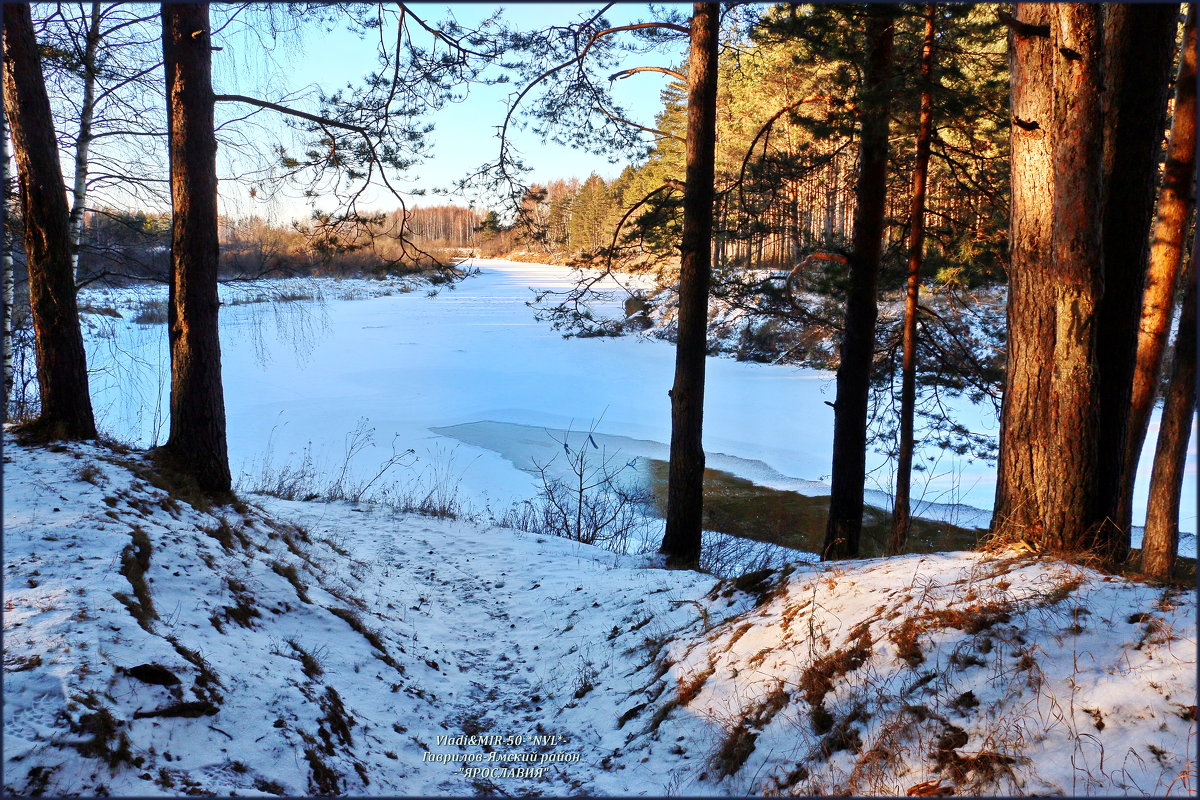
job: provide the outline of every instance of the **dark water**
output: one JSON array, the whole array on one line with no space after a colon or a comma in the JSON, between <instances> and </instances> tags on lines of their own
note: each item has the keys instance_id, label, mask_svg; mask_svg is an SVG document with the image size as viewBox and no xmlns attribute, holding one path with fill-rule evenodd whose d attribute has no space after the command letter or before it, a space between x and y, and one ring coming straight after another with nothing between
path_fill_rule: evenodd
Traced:
<instances>
[{"instance_id":1,"label":"dark water","mask_svg":"<svg viewBox=\"0 0 1200 800\"><path fill-rule=\"evenodd\" d=\"M720 470L706 469L704 481L704 525L706 529L819 554L823 545L828 512L828 496L806 496L793 491L769 488ZM961 528L944 522L913 518L905 553L923 553L974 549L985 532ZM864 557L886 556L890 527L890 511L868 505L864 507L864 524L859 554ZM665 461L648 458L650 485L655 507L660 516L665 515L667 492L668 465Z\"/></svg>"}]
</instances>

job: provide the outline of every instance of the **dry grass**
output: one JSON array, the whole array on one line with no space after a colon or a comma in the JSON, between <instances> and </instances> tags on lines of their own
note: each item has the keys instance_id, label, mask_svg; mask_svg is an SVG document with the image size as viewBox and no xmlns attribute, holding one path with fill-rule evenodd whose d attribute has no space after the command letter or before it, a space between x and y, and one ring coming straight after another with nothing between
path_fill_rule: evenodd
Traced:
<instances>
[{"instance_id":1,"label":"dry grass","mask_svg":"<svg viewBox=\"0 0 1200 800\"><path fill-rule=\"evenodd\" d=\"M359 615L349 609L330 607L328 611L345 622L365 639L374 648L379 652L376 657L383 661L402 675L405 670L389 653L378 633L372 630L365 625Z\"/></svg>"},{"instance_id":2,"label":"dry grass","mask_svg":"<svg viewBox=\"0 0 1200 800\"><path fill-rule=\"evenodd\" d=\"M814 731L824 734L832 729L834 721L824 705L824 697L834 690L837 681L847 674L861 667L871 655L873 643L869 630L869 624L863 622L848 636L844 647L814 660L801 674L798 687L802 695L810 706Z\"/></svg>"},{"instance_id":3,"label":"dry grass","mask_svg":"<svg viewBox=\"0 0 1200 800\"><path fill-rule=\"evenodd\" d=\"M315 679L324 674L324 670L318 658L313 654L306 650L292 638L286 641L296 654L301 664L304 674L311 679Z\"/></svg>"},{"instance_id":4,"label":"dry grass","mask_svg":"<svg viewBox=\"0 0 1200 800\"><path fill-rule=\"evenodd\" d=\"M714 668L711 663L707 666L699 670L686 678L681 676L678 680L676 698L677 702L682 705L687 705L699 694L705 683L714 673Z\"/></svg>"},{"instance_id":5,"label":"dry grass","mask_svg":"<svg viewBox=\"0 0 1200 800\"><path fill-rule=\"evenodd\" d=\"M723 778L733 775L739 771L754 750L758 733L751 730L743 720L727 730L725 738L710 760L710 765L717 774L718 778Z\"/></svg>"},{"instance_id":6,"label":"dry grass","mask_svg":"<svg viewBox=\"0 0 1200 800\"><path fill-rule=\"evenodd\" d=\"M287 580L292 586L296 593L299 600L306 604L312 604L307 592L307 588L300 579L298 570L294 564L287 564L277 561L273 561L270 566L274 572Z\"/></svg>"},{"instance_id":7,"label":"dry grass","mask_svg":"<svg viewBox=\"0 0 1200 800\"><path fill-rule=\"evenodd\" d=\"M132 542L122 550L120 572L130 584L133 594L133 598L122 592L114 592L112 596L122 603L142 628L149 633L153 633L152 622L158 619L149 587L145 578L145 574L150 564L152 550L148 535L139 526L133 526L131 533Z\"/></svg>"}]
</instances>

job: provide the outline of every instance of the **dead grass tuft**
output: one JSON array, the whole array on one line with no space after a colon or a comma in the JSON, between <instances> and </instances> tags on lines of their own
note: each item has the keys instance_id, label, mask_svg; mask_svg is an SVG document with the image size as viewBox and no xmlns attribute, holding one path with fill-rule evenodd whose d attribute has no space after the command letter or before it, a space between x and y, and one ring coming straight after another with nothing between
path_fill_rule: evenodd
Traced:
<instances>
[{"instance_id":1,"label":"dead grass tuft","mask_svg":"<svg viewBox=\"0 0 1200 800\"><path fill-rule=\"evenodd\" d=\"M305 749L305 758L310 767L309 786L309 793L318 796L333 796L341 793L339 780L340 774L325 763L316 747L309 747Z\"/></svg>"},{"instance_id":2,"label":"dead grass tuft","mask_svg":"<svg viewBox=\"0 0 1200 800\"><path fill-rule=\"evenodd\" d=\"M908 617L902 623L889 634L889 639L897 646L897 655L910 666L915 668L924 662L924 655L921 649L918 636L922 629L916 618Z\"/></svg>"},{"instance_id":3,"label":"dead grass tuft","mask_svg":"<svg viewBox=\"0 0 1200 800\"><path fill-rule=\"evenodd\" d=\"M348 609L333 607L329 607L328 611L345 622L371 644L379 653L376 657L383 661L398 672L404 674L404 668L391 656L378 633L367 627L356 613Z\"/></svg>"},{"instance_id":4,"label":"dead grass tuft","mask_svg":"<svg viewBox=\"0 0 1200 800\"><path fill-rule=\"evenodd\" d=\"M326 686L326 692L318 701L322 709L326 712L324 716L318 720L319 726L319 735L323 743L322 749L327 754L332 756L335 752L334 736L344 746L354 746L350 728L357 723L355 719L347 714L343 703L337 691L332 686Z\"/></svg>"},{"instance_id":5,"label":"dead grass tuft","mask_svg":"<svg viewBox=\"0 0 1200 800\"><path fill-rule=\"evenodd\" d=\"M109 767L114 769L123 764L140 767L143 762L142 757L133 755L130 740L124 728L124 722L115 718L109 709L101 705L95 698L76 696L78 700L93 710L80 716L78 720L70 723L72 732L86 734L89 738L83 741L70 744L81 756L104 760Z\"/></svg>"},{"instance_id":6,"label":"dead grass tuft","mask_svg":"<svg viewBox=\"0 0 1200 800\"><path fill-rule=\"evenodd\" d=\"M687 705L699 694L705 683L714 673L714 667L710 664L685 679L681 676L678 682L676 697L677 701L680 705Z\"/></svg>"},{"instance_id":7,"label":"dead grass tuft","mask_svg":"<svg viewBox=\"0 0 1200 800\"><path fill-rule=\"evenodd\" d=\"M290 639L287 642L299 658L304 673L309 679L314 679L322 675L324 671L318 659L312 654L306 650L294 640Z\"/></svg>"},{"instance_id":8,"label":"dead grass tuft","mask_svg":"<svg viewBox=\"0 0 1200 800\"><path fill-rule=\"evenodd\" d=\"M871 655L873 642L869 633L869 625L863 622L847 638L845 646L813 661L802 673L799 682L799 688L804 698L810 704L814 730L818 733L826 733L832 728L833 720L824 705L824 697L834 690L836 682L845 675L861 667Z\"/></svg>"},{"instance_id":9,"label":"dead grass tuft","mask_svg":"<svg viewBox=\"0 0 1200 800\"><path fill-rule=\"evenodd\" d=\"M754 750L758 734L751 730L743 720L728 731L726 737L710 761L712 768L716 771L719 778L728 777L738 772Z\"/></svg>"},{"instance_id":10,"label":"dead grass tuft","mask_svg":"<svg viewBox=\"0 0 1200 800\"><path fill-rule=\"evenodd\" d=\"M275 561L271 563L271 567L274 572L287 580L292 586L296 593L299 600L304 603L311 604L306 588L299 578L299 574L295 565Z\"/></svg>"},{"instance_id":11,"label":"dead grass tuft","mask_svg":"<svg viewBox=\"0 0 1200 800\"><path fill-rule=\"evenodd\" d=\"M152 634L152 622L158 618L153 602L150 590L145 578L145 574L150 564L152 550L148 535L139 526L133 526L131 533L132 542L122 550L120 572L129 583L133 592L134 598L122 592L114 592L113 596L126 607L141 627Z\"/></svg>"},{"instance_id":12,"label":"dead grass tuft","mask_svg":"<svg viewBox=\"0 0 1200 800\"><path fill-rule=\"evenodd\" d=\"M198 673L194 683L194 691L199 698L217 704L221 702L223 698L217 687L222 686L221 682L206 660L202 657L200 653L183 645L175 638L171 636L167 636L177 653L195 667Z\"/></svg>"},{"instance_id":13,"label":"dead grass tuft","mask_svg":"<svg viewBox=\"0 0 1200 800\"><path fill-rule=\"evenodd\" d=\"M242 525L235 526L222 516L217 525L212 527L200 526L199 530L217 541L227 553L232 552L235 542L245 549L250 549L251 542Z\"/></svg>"},{"instance_id":14,"label":"dead grass tuft","mask_svg":"<svg viewBox=\"0 0 1200 800\"><path fill-rule=\"evenodd\" d=\"M77 473L77 478L81 481L89 483L97 487L102 486L105 481L103 472L93 463L87 463L81 467Z\"/></svg>"}]
</instances>

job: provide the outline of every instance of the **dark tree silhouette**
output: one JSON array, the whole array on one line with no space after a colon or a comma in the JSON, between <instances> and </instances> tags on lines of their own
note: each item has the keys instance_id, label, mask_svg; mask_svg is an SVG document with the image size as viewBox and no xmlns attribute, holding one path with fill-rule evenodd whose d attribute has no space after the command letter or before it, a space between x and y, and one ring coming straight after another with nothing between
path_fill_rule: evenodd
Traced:
<instances>
[{"instance_id":1,"label":"dark tree silhouette","mask_svg":"<svg viewBox=\"0 0 1200 800\"><path fill-rule=\"evenodd\" d=\"M1124 453L1143 286L1148 261L1149 235L1154 209L1159 160L1178 22L1179 3L1151 4L1118 3L1105 6L1104 33L1105 130L1103 251L1104 263L1103 290L1097 311L1097 350L1104 355L1099 362L1099 453ZM1100 461L1100 494L1107 500L1105 536L1119 559L1128 551L1132 494L1120 488L1132 476L1125 476L1123 459L1107 457Z\"/></svg>"},{"instance_id":2,"label":"dark tree silhouette","mask_svg":"<svg viewBox=\"0 0 1200 800\"><path fill-rule=\"evenodd\" d=\"M29 4L4 4L4 100L17 162L29 279L30 305L36 339L36 355L41 412L31 429L48 438L87 439L97 437L90 399L85 356L76 303L68 233L68 213L50 106L42 74Z\"/></svg>"},{"instance_id":3,"label":"dark tree silhouette","mask_svg":"<svg viewBox=\"0 0 1200 800\"><path fill-rule=\"evenodd\" d=\"M889 552L894 555L901 552L907 538L910 521L910 501L916 395L916 362L918 305L925 230L925 204L932 135L932 107L933 69L937 6L931 3L924 7L925 28L920 66L920 107L916 140L916 153L913 175L909 248L903 330L902 378L896 489L894 502Z\"/></svg>"},{"instance_id":4,"label":"dark tree silhouette","mask_svg":"<svg viewBox=\"0 0 1200 800\"><path fill-rule=\"evenodd\" d=\"M203 490L216 494L230 491L231 479L228 460L218 324L218 248L216 146L213 115L214 101L211 78L211 35L207 4L162 4L162 41L166 76L172 206L171 277L168 314L171 363L170 434L162 450L173 466L191 476Z\"/></svg>"},{"instance_id":5,"label":"dark tree silhouette","mask_svg":"<svg viewBox=\"0 0 1200 800\"><path fill-rule=\"evenodd\" d=\"M688 121L686 143L686 175L684 195L675 380L671 391L672 423L666 528L661 550L674 565L695 565L701 553L704 464L702 433L708 305L711 268L719 17L719 4L697 2L692 16L688 76Z\"/></svg>"},{"instance_id":6,"label":"dark tree silhouette","mask_svg":"<svg viewBox=\"0 0 1200 800\"><path fill-rule=\"evenodd\" d=\"M1172 318L1179 274L1185 259L1187 233L1195 204L1196 130L1196 13L1193 5L1188 17L1176 84L1174 113L1154 225L1151 233L1149 263L1141 305L1136 357L1129 410L1129 429L1124 456L1123 510L1130 508L1138 462L1147 431Z\"/></svg>"},{"instance_id":7,"label":"dark tree silhouette","mask_svg":"<svg viewBox=\"0 0 1200 800\"><path fill-rule=\"evenodd\" d=\"M867 11L865 67L860 101L861 129L859 149L859 167L845 318L836 383L832 479L828 522L822 556L827 559L852 558L858 554L863 512L866 453L866 431L871 368L875 343L875 326L878 312L876 290L881 251L886 197L887 156L895 9L884 5L870 5Z\"/></svg>"}]
</instances>

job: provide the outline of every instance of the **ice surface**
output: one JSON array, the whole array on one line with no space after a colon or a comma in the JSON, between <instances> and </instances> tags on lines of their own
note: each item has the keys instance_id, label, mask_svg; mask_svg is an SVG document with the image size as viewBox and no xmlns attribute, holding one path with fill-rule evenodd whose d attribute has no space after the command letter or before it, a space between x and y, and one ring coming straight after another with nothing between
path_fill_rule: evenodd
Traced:
<instances>
[{"instance_id":1,"label":"ice surface","mask_svg":"<svg viewBox=\"0 0 1200 800\"><path fill-rule=\"evenodd\" d=\"M498 260L476 260L479 274L436 293L373 281L320 281L305 283L325 301L224 306L221 319L222 357L232 467L248 485L265 465L299 460L308 446L317 465L329 472L340 470L348 438L362 420L375 431L375 446L361 453L349 467L354 474L371 475L393 450L415 449L418 461L387 476L399 481L452 480L477 509L499 509L535 494L537 483L516 461L553 444L547 431L595 429L635 455L644 450L660 459L670 438L669 390L673 379L674 349L668 342L642 337L566 339L539 320L529 305L538 290L566 290L573 282L573 271L563 267ZM828 491L833 415L833 375L823 371L709 358L705 408L705 448L714 466L767 486L813 494ZM94 398L105 431L145 446L165 436L167 397L165 328L98 317L88 339ZM995 490L993 466L938 450L931 445L922 451L932 467L914 475L915 514L971 526L986 526ZM870 453L867 502L890 508L891 467L882 455ZM960 422L975 431L995 433L997 425L991 410L962 401L954 407ZM1182 530L1195 530L1195 438L1184 488ZM1138 483L1136 522L1142 519L1158 417L1151 425ZM110 291L88 302L130 303L130 290ZM615 299L599 307L600 314L620 315ZM1196 544L1189 535L1182 550L1192 555Z\"/></svg>"}]
</instances>

